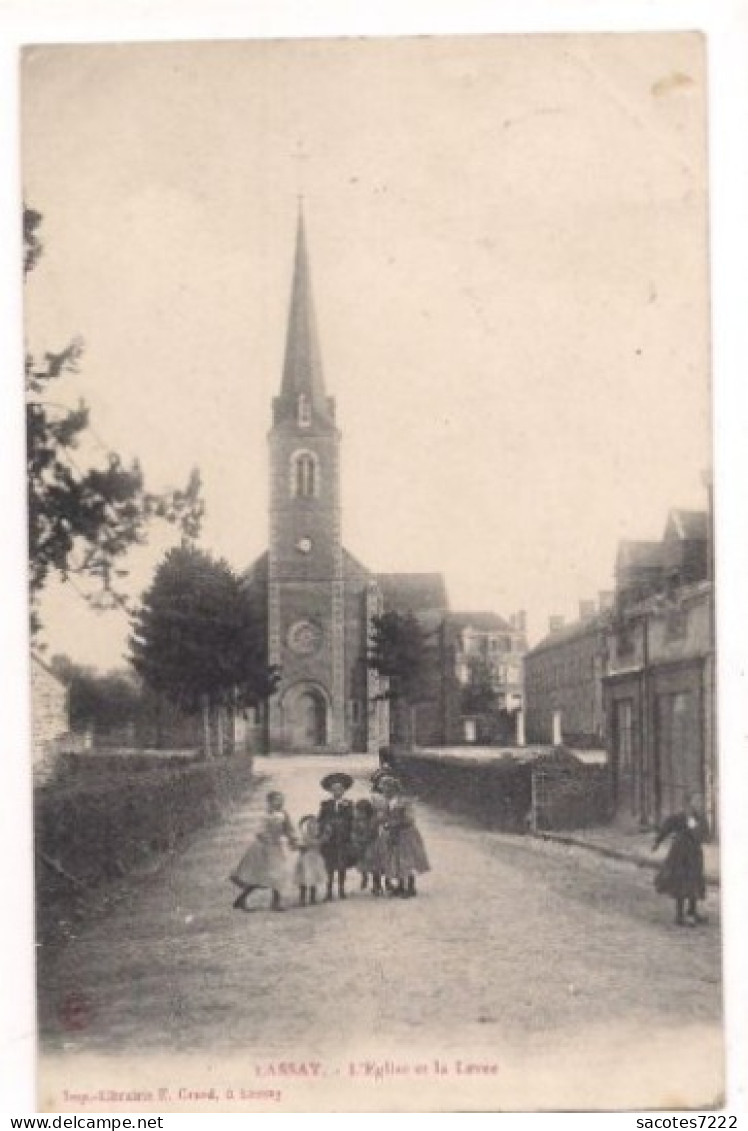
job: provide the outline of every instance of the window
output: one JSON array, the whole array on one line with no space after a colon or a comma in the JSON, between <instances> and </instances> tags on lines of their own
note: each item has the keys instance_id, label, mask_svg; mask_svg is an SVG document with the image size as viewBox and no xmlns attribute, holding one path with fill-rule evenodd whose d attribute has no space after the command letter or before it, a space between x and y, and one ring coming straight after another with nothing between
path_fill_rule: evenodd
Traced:
<instances>
[{"instance_id":1,"label":"window","mask_svg":"<svg viewBox=\"0 0 748 1131\"><path fill-rule=\"evenodd\" d=\"M309 498L319 496L319 478L318 459L314 453L304 451L295 453L292 458L291 465L291 493L294 497Z\"/></svg>"},{"instance_id":2,"label":"window","mask_svg":"<svg viewBox=\"0 0 748 1131\"><path fill-rule=\"evenodd\" d=\"M614 708L614 734L615 750L619 772L630 772L632 767L633 753L633 701L630 697L615 701Z\"/></svg>"},{"instance_id":3,"label":"window","mask_svg":"<svg viewBox=\"0 0 748 1131\"><path fill-rule=\"evenodd\" d=\"M687 634L688 618L687 610L682 609L676 609L668 612L666 616L665 631L665 639L669 642L685 638Z\"/></svg>"},{"instance_id":4,"label":"window","mask_svg":"<svg viewBox=\"0 0 748 1131\"><path fill-rule=\"evenodd\" d=\"M299 427L309 427L311 424L311 406L308 397L303 393L298 395L297 408L297 419Z\"/></svg>"},{"instance_id":5,"label":"window","mask_svg":"<svg viewBox=\"0 0 748 1131\"><path fill-rule=\"evenodd\" d=\"M616 644L617 656L622 659L632 656L635 650L633 629L630 625L619 629L616 638Z\"/></svg>"}]
</instances>

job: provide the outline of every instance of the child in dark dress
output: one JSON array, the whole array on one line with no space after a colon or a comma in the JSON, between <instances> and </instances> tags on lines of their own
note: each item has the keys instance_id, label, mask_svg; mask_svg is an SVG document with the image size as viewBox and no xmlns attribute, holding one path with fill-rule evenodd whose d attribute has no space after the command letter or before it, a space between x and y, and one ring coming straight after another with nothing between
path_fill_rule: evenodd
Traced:
<instances>
[{"instance_id":1,"label":"child in dark dress","mask_svg":"<svg viewBox=\"0 0 748 1131\"><path fill-rule=\"evenodd\" d=\"M361 890L367 890L369 881L369 877L372 873L376 873L376 862L374 852L379 831L379 825L372 802L365 798L355 802L352 830L352 844L357 868L361 876Z\"/></svg>"},{"instance_id":2,"label":"child in dark dress","mask_svg":"<svg viewBox=\"0 0 748 1131\"><path fill-rule=\"evenodd\" d=\"M697 799L691 799L683 812L670 816L662 825L653 844L654 852L667 837L672 838L667 855L655 878L655 888L660 893L675 899L675 923L680 926L694 926L707 920L697 912L697 901L705 899L704 858L702 844L707 835L707 828ZM687 915L684 919L684 906Z\"/></svg>"}]
</instances>

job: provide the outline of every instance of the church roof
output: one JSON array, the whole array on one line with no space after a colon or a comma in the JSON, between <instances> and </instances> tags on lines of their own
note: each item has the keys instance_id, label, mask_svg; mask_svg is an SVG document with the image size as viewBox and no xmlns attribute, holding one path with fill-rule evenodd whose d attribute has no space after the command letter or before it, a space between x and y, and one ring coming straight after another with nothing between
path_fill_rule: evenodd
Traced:
<instances>
[{"instance_id":1,"label":"church roof","mask_svg":"<svg viewBox=\"0 0 748 1131\"><path fill-rule=\"evenodd\" d=\"M302 393L308 398L313 413L326 418L330 417L329 403L325 393L323 371L313 301L303 212L300 207L298 217L293 276L281 389L280 401L295 414L299 397Z\"/></svg>"},{"instance_id":2,"label":"church roof","mask_svg":"<svg viewBox=\"0 0 748 1131\"><path fill-rule=\"evenodd\" d=\"M460 611L449 613L447 618L450 625L460 629L471 628L481 631L493 631L497 630L511 632L513 627L503 618L492 611Z\"/></svg>"},{"instance_id":3,"label":"church roof","mask_svg":"<svg viewBox=\"0 0 748 1131\"><path fill-rule=\"evenodd\" d=\"M254 584L263 583L267 582L268 566L268 552L264 551L261 555L252 562L240 575L240 579L245 586L250 586Z\"/></svg>"},{"instance_id":4,"label":"church roof","mask_svg":"<svg viewBox=\"0 0 748 1131\"><path fill-rule=\"evenodd\" d=\"M441 573L387 573L375 575L382 592L385 609L389 611L406 612L447 611L449 603L444 578Z\"/></svg>"}]
</instances>

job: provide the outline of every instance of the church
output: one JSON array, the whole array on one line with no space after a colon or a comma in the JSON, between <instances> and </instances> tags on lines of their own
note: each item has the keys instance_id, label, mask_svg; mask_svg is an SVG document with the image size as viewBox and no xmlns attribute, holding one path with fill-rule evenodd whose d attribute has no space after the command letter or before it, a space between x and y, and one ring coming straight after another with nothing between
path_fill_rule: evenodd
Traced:
<instances>
[{"instance_id":1,"label":"church","mask_svg":"<svg viewBox=\"0 0 748 1131\"><path fill-rule=\"evenodd\" d=\"M281 681L269 704L267 741L269 750L346 752L375 751L390 741L389 703L381 698L379 676L366 665L372 618L385 611L414 612L428 636L435 697L419 713L418 739L423 742L444 742L450 729L446 716L452 711L443 690L445 628L449 617L447 591L441 573L372 573L344 548L341 535L340 440L334 397L327 394L316 326L304 218L299 210L284 360L279 394L273 399L269 442L270 481L268 550L246 571L245 579L255 600L266 609L268 663L280 667Z\"/></svg>"}]
</instances>

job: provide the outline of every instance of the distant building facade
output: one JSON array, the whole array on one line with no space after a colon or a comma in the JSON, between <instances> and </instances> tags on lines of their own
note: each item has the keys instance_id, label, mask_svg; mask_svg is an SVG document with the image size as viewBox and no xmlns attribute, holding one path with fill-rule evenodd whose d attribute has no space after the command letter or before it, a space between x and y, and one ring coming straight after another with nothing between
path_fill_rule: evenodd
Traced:
<instances>
[{"instance_id":1,"label":"distant building facade","mask_svg":"<svg viewBox=\"0 0 748 1131\"><path fill-rule=\"evenodd\" d=\"M585 604L579 621L567 626L557 618L552 618L547 636L528 653L525 659L526 728L528 741L532 743L560 745L564 744L582 749L602 748L604 742L605 720L602 692L606 661L607 637L611 615L604 599L600 610Z\"/></svg>"},{"instance_id":2,"label":"distant building facade","mask_svg":"<svg viewBox=\"0 0 748 1131\"><path fill-rule=\"evenodd\" d=\"M524 658L527 651L526 618L524 611L513 615L507 620L492 612L451 612L444 620L443 661L446 694L453 700L448 724L445 728L445 740L448 744L510 742L516 737L516 716L524 707Z\"/></svg>"}]
</instances>

